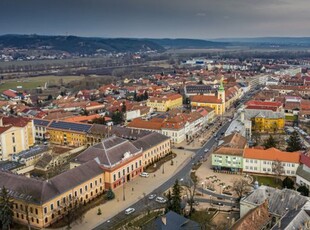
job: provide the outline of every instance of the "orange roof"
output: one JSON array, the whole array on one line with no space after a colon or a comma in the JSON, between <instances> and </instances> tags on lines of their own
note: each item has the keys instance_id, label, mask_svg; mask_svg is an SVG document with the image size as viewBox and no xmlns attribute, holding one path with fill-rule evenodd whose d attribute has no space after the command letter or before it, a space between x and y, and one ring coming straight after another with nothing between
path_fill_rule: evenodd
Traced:
<instances>
[{"instance_id":1,"label":"orange roof","mask_svg":"<svg viewBox=\"0 0 310 230\"><path fill-rule=\"evenodd\" d=\"M275 148L271 148L264 150L260 149L246 148L244 151L244 158L256 159L261 160L269 160L273 161L278 160L282 162L286 162L299 163L300 157L300 152L284 152L279 150Z\"/></svg>"},{"instance_id":2,"label":"orange roof","mask_svg":"<svg viewBox=\"0 0 310 230\"><path fill-rule=\"evenodd\" d=\"M63 121L73 122L77 122L90 121L96 118L98 118L101 116L98 114L93 114L95 115L84 116L80 116L70 117L62 120L65 120Z\"/></svg>"},{"instance_id":3,"label":"orange roof","mask_svg":"<svg viewBox=\"0 0 310 230\"><path fill-rule=\"evenodd\" d=\"M209 103L222 104L222 100L217 98L216 96L202 95L195 95L191 97L191 101L194 102Z\"/></svg>"}]
</instances>

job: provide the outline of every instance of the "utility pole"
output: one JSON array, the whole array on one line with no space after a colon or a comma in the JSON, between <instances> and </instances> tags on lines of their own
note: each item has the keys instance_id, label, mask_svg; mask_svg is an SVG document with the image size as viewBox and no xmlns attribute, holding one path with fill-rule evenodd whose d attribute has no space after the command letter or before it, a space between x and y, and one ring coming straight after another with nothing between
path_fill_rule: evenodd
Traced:
<instances>
[{"instance_id":1,"label":"utility pole","mask_svg":"<svg viewBox=\"0 0 310 230\"><path fill-rule=\"evenodd\" d=\"M123 176L123 201L125 201L125 178Z\"/></svg>"}]
</instances>

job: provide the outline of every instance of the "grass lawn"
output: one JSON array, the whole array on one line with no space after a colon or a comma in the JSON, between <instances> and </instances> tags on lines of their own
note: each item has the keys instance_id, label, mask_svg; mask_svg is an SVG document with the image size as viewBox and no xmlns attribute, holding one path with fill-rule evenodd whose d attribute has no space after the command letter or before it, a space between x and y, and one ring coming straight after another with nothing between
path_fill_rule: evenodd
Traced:
<instances>
[{"instance_id":1,"label":"grass lawn","mask_svg":"<svg viewBox=\"0 0 310 230\"><path fill-rule=\"evenodd\" d=\"M45 83L48 82L48 84L59 84L59 80L62 79L65 84L74 80L82 79L82 77L80 76L54 76L50 75L52 76L31 77L27 78L11 79L2 81L2 84L0 84L0 92L1 92L8 89L16 89L17 86L22 86L22 88L20 89L27 90L34 89L39 86L44 86Z\"/></svg>"},{"instance_id":2,"label":"grass lawn","mask_svg":"<svg viewBox=\"0 0 310 230\"><path fill-rule=\"evenodd\" d=\"M188 218L190 219L197 222L198 223L202 225L200 226L204 226L206 223L210 224L210 221L212 218L216 213L216 211L196 211L192 213L191 217Z\"/></svg>"},{"instance_id":3,"label":"grass lawn","mask_svg":"<svg viewBox=\"0 0 310 230\"><path fill-rule=\"evenodd\" d=\"M147 215L136 221L132 223L132 226L139 227L140 227L146 224L150 221L154 219L158 216L162 214L162 211L157 211L159 212L155 212L148 214L150 215Z\"/></svg>"},{"instance_id":4,"label":"grass lawn","mask_svg":"<svg viewBox=\"0 0 310 230\"><path fill-rule=\"evenodd\" d=\"M265 185L276 188L276 187L281 188L282 188L282 181L283 180L279 179L276 181L274 177L260 176L252 175L253 179L254 177L254 182L256 179L259 183L259 185Z\"/></svg>"}]
</instances>

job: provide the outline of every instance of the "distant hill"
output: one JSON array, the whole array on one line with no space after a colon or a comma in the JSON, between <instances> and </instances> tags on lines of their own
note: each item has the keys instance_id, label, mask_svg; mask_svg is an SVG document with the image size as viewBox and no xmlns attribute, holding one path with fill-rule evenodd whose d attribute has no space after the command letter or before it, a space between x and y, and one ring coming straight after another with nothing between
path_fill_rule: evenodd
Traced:
<instances>
[{"instance_id":1,"label":"distant hill","mask_svg":"<svg viewBox=\"0 0 310 230\"><path fill-rule=\"evenodd\" d=\"M151 41L144 39L116 38L91 38L72 36L51 36L29 35L4 35L0 37L0 48L8 48L31 49L41 49L63 51L71 53L76 53L91 54L95 53L99 50L109 52L129 52L148 51L152 50L159 51L164 51L164 48L160 45Z\"/></svg>"},{"instance_id":2,"label":"distant hill","mask_svg":"<svg viewBox=\"0 0 310 230\"><path fill-rule=\"evenodd\" d=\"M177 49L182 48L223 48L228 45L230 44L226 42L210 41L198 39L147 39L150 41L155 43L168 49L173 48Z\"/></svg>"},{"instance_id":3,"label":"distant hill","mask_svg":"<svg viewBox=\"0 0 310 230\"><path fill-rule=\"evenodd\" d=\"M260 37L256 38L226 38L214 39L210 41L219 42L228 42L232 44L250 44L269 45L289 46L310 46L310 37Z\"/></svg>"}]
</instances>

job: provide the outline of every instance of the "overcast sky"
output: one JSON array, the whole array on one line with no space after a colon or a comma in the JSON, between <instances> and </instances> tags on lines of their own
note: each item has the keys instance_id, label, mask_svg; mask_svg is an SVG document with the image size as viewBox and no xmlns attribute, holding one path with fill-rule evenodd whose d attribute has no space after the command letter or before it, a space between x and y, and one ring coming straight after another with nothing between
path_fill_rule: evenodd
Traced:
<instances>
[{"instance_id":1,"label":"overcast sky","mask_svg":"<svg viewBox=\"0 0 310 230\"><path fill-rule=\"evenodd\" d=\"M310 36L310 0L0 0L0 34L25 34L68 35L108 37L177 38L200 38L204 39L211 38L244 37L280 36Z\"/></svg>"}]
</instances>

